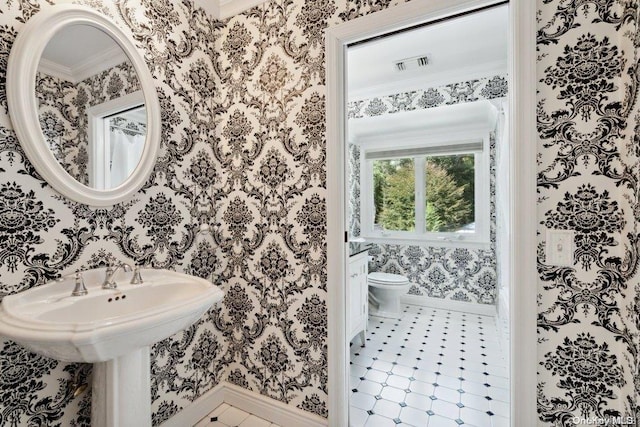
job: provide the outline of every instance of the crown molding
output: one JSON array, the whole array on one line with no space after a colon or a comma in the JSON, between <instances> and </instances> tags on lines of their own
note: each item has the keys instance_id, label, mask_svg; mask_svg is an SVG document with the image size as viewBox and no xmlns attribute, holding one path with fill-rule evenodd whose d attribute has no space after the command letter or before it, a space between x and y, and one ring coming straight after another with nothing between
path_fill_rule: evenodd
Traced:
<instances>
[{"instance_id":1,"label":"crown molding","mask_svg":"<svg viewBox=\"0 0 640 427\"><path fill-rule=\"evenodd\" d=\"M116 45L112 48L88 57L85 61L72 67L68 67L46 59L41 58L38 67L38 71L51 76L57 77L75 84L101 72L107 70L128 60L128 57L120 47Z\"/></svg>"},{"instance_id":2,"label":"crown molding","mask_svg":"<svg viewBox=\"0 0 640 427\"><path fill-rule=\"evenodd\" d=\"M217 19L222 20L232 17L249 9L264 3L269 0L195 0L195 4L203 9L212 16Z\"/></svg>"},{"instance_id":3,"label":"crown molding","mask_svg":"<svg viewBox=\"0 0 640 427\"><path fill-rule=\"evenodd\" d=\"M71 71L70 67L63 66L53 61L48 60L44 58L41 58L38 67L38 72L53 77L63 80L68 81L75 84L77 82Z\"/></svg>"},{"instance_id":4,"label":"crown molding","mask_svg":"<svg viewBox=\"0 0 640 427\"><path fill-rule=\"evenodd\" d=\"M254 7L262 4L267 2L269 0L219 0L220 14L220 19L227 19Z\"/></svg>"}]
</instances>

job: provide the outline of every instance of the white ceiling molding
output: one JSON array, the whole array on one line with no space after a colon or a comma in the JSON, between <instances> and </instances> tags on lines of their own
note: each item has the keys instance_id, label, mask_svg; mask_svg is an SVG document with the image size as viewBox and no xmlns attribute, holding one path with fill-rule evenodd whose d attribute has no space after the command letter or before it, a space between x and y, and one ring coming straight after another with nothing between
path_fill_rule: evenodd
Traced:
<instances>
[{"instance_id":1,"label":"white ceiling molding","mask_svg":"<svg viewBox=\"0 0 640 427\"><path fill-rule=\"evenodd\" d=\"M260 5L267 2L269 0L219 0L220 6L220 19L224 19L229 18L256 6Z\"/></svg>"},{"instance_id":2,"label":"white ceiling molding","mask_svg":"<svg viewBox=\"0 0 640 427\"><path fill-rule=\"evenodd\" d=\"M267 2L269 0L195 0L195 4L203 9L217 19L223 20L234 16L251 8Z\"/></svg>"},{"instance_id":3,"label":"white ceiling molding","mask_svg":"<svg viewBox=\"0 0 640 427\"><path fill-rule=\"evenodd\" d=\"M127 56L120 46L116 45L112 48L88 57L85 61L72 67L65 66L41 57L38 67L38 71L51 76L63 79L75 84L82 81L103 71L107 70L128 60Z\"/></svg>"},{"instance_id":4,"label":"white ceiling molding","mask_svg":"<svg viewBox=\"0 0 640 427\"><path fill-rule=\"evenodd\" d=\"M498 110L492 102L485 100L442 106L425 109L348 120L348 141L357 144L368 144L372 143L386 145L401 138L415 138L423 140L433 138L439 135L452 135L458 132L464 132L472 130L488 132L494 129L498 115Z\"/></svg>"},{"instance_id":5,"label":"white ceiling molding","mask_svg":"<svg viewBox=\"0 0 640 427\"><path fill-rule=\"evenodd\" d=\"M66 81L76 84L77 82L71 71L70 67L64 66L52 61L42 58L41 57L38 67L38 72L40 73Z\"/></svg>"}]
</instances>

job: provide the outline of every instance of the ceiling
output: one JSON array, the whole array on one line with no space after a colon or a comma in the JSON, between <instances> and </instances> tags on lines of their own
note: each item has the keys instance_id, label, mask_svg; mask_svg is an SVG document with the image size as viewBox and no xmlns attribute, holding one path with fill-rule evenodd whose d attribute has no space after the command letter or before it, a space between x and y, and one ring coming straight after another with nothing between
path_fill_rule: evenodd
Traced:
<instances>
[{"instance_id":1,"label":"ceiling","mask_svg":"<svg viewBox=\"0 0 640 427\"><path fill-rule=\"evenodd\" d=\"M194 3L209 13L214 17L218 19L226 19L244 11L267 1L268 0L194 0Z\"/></svg>"},{"instance_id":2,"label":"ceiling","mask_svg":"<svg viewBox=\"0 0 640 427\"><path fill-rule=\"evenodd\" d=\"M430 87L507 72L508 56L508 9L505 5L432 24L350 47L347 52L348 76L348 96L350 101ZM428 56L429 64L424 67L406 71L397 71L394 65L395 61L424 55Z\"/></svg>"},{"instance_id":3,"label":"ceiling","mask_svg":"<svg viewBox=\"0 0 640 427\"><path fill-rule=\"evenodd\" d=\"M47 45L41 57L58 64L71 68L76 67L86 61L87 56L110 49L119 47L114 40L107 34L100 30L92 26L86 25L72 25L66 26L56 33Z\"/></svg>"},{"instance_id":4,"label":"ceiling","mask_svg":"<svg viewBox=\"0 0 640 427\"><path fill-rule=\"evenodd\" d=\"M110 68L127 60L127 56L119 45L106 33L92 26L83 24L65 26L54 35L48 43L42 54L39 65L39 70L43 73L61 78L76 83L99 72Z\"/></svg>"}]
</instances>

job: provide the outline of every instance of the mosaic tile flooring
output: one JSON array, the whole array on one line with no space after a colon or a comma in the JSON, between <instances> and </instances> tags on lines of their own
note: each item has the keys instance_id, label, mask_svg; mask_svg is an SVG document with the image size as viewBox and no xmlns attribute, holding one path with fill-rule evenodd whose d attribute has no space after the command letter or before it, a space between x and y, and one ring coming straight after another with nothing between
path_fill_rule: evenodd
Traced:
<instances>
[{"instance_id":1,"label":"mosaic tile flooring","mask_svg":"<svg viewBox=\"0 0 640 427\"><path fill-rule=\"evenodd\" d=\"M351 343L350 386L350 427L404 426L425 427L509 427L509 406L508 371L499 341L496 320L492 317L416 306L405 305L403 319L385 319L370 317L366 346L361 348L358 337Z\"/></svg>"}]
</instances>

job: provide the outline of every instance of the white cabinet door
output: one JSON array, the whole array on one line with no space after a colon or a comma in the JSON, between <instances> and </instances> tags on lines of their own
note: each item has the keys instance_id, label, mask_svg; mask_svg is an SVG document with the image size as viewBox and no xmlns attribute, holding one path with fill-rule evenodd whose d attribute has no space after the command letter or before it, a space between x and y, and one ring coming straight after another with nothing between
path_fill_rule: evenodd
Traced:
<instances>
[{"instance_id":1,"label":"white cabinet door","mask_svg":"<svg viewBox=\"0 0 640 427\"><path fill-rule=\"evenodd\" d=\"M367 280L368 270L368 253L364 252L350 257L348 273L349 275L347 283L348 289L347 295L348 327L350 342L359 332L362 344L364 344L368 314L368 284Z\"/></svg>"}]
</instances>

